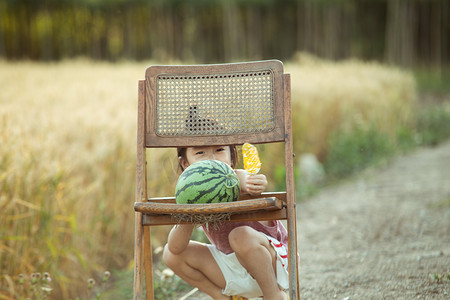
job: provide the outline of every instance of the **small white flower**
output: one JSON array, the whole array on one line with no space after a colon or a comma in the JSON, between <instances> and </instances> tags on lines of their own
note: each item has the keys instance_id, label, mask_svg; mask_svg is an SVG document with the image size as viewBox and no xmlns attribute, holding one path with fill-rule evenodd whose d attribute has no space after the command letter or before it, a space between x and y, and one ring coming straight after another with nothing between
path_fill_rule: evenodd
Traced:
<instances>
[{"instance_id":1,"label":"small white flower","mask_svg":"<svg viewBox=\"0 0 450 300\"><path fill-rule=\"evenodd\" d=\"M162 276L160 277L165 278L163 279L169 278L174 276L174 272L170 269L167 268L162 271Z\"/></svg>"}]
</instances>

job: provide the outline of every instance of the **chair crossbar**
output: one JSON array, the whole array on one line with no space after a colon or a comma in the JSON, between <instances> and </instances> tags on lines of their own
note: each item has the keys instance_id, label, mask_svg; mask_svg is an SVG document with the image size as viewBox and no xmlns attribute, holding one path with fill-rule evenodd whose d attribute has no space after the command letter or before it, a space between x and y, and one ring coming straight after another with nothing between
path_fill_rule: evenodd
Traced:
<instances>
[{"instance_id":1,"label":"chair crossbar","mask_svg":"<svg viewBox=\"0 0 450 300\"><path fill-rule=\"evenodd\" d=\"M194 204L179 204L155 202L150 201L148 202L136 202L134 206L135 211L147 214L205 214L228 213L233 213L245 211L266 210L273 210L282 209L285 205L283 201L274 197L269 197L267 198L262 198L232 202L224 203Z\"/></svg>"}]
</instances>

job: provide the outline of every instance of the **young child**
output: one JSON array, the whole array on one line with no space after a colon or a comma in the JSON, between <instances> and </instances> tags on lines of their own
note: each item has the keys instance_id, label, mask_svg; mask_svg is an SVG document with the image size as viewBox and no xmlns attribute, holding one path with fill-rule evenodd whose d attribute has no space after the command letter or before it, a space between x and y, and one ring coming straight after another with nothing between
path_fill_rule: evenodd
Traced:
<instances>
[{"instance_id":1,"label":"young child","mask_svg":"<svg viewBox=\"0 0 450 300\"><path fill-rule=\"evenodd\" d=\"M266 300L288 299L287 294L283 291L289 288L289 278L287 268L287 232L280 221L255 221L251 222L226 222L218 226L202 226L211 244L206 244L190 240L195 224L178 225L174 226L169 234L167 243L164 249L163 258L165 264L184 280L215 299L232 299L231 296L239 295L249 298L262 297ZM237 161L237 154L235 146L203 146L199 147L178 148L178 157L181 170L200 160L213 159L228 163L233 169ZM259 195L264 191L267 185L266 177L262 174L249 174L244 170L235 170L240 182L241 194Z\"/></svg>"}]
</instances>

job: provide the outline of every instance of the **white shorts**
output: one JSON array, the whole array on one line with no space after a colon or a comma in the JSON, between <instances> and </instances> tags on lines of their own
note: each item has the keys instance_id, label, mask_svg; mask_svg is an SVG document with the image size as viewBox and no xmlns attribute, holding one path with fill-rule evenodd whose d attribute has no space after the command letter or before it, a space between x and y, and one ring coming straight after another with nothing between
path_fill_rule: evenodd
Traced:
<instances>
[{"instance_id":1,"label":"white shorts","mask_svg":"<svg viewBox=\"0 0 450 300\"><path fill-rule=\"evenodd\" d=\"M229 296L238 295L250 298L260 297L263 295L261 289L256 281L239 262L234 252L229 254L226 254L218 250L214 245L208 244L209 249L222 272L226 282L226 285L222 292L225 295ZM267 237L277 254L276 271L277 283L281 289L286 290L289 288L289 279L287 259L287 248L275 239L262 233Z\"/></svg>"}]
</instances>

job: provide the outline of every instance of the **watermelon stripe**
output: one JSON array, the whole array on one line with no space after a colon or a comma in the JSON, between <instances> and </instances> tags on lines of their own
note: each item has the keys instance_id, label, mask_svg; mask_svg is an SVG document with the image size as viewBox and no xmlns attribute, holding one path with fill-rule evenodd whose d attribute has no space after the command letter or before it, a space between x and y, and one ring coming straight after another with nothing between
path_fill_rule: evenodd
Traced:
<instances>
[{"instance_id":1,"label":"watermelon stripe","mask_svg":"<svg viewBox=\"0 0 450 300\"><path fill-rule=\"evenodd\" d=\"M201 174L205 175L209 173L212 173L210 168L206 168L200 167L202 168L190 169L186 169L186 173L185 175L186 177L190 176L194 174ZM216 174L221 174L217 172L216 172Z\"/></svg>"},{"instance_id":2,"label":"watermelon stripe","mask_svg":"<svg viewBox=\"0 0 450 300\"><path fill-rule=\"evenodd\" d=\"M220 182L220 184L223 180L222 176L216 175L218 176L209 177L205 179L199 181L191 180L196 178L189 178L189 182L185 184L182 188L177 191L176 196L180 195L179 194L187 189L191 188L194 186L201 186L202 184L209 183L212 179L221 180ZM188 180L187 178L186 180Z\"/></svg>"},{"instance_id":3,"label":"watermelon stripe","mask_svg":"<svg viewBox=\"0 0 450 300\"><path fill-rule=\"evenodd\" d=\"M198 191L211 190L211 186L208 181L203 181L202 183L198 182L184 186L183 188L179 189L175 195L175 197L179 196L182 193L188 191ZM218 185L219 184L222 182L217 181L218 179L216 181ZM213 190L217 187L215 184L212 190Z\"/></svg>"},{"instance_id":4,"label":"watermelon stripe","mask_svg":"<svg viewBox=\"0 0 450 300\"><path fill-rule=\"evenodd\" d=\"M239 186L236 188L231 189L232 193L233 193L232 197L233 201L237 201L239 198L240 192L240 188Z\"/></svg>"},{"instance_id":5,"label":"watermelon stripe","mask_svg":"<svg viewBox=\"0 0 450 300\"><path fill-rule=\"evenodd\" d=\"M195 197L190 197L192 198L187 201L194 202L198 202L202 203L206 202L200 198L206 197L208 198L212 197L211 194L215 194L214 195L218 193L218 191L214 191L217 189L220 190L220 186L215 185L211 187L211 185L207 184L209 182L205 182L205 186L203 187L200 185L191 185L189 188L194 191L201 191L201 193L197 193Z\"/></svg>"},{"instance_id":6,"label":"watermelon stripe","mask_svg":"<svg viewBox=\"0 0 450 300\"><path fill-rule=\"evenodd\" d=\"M227 174L228 172L228 170L224 167L226 167L226 163L224 166L224 164L220 164L214 161L213 160L213 164L216 166L214 167L218 167L224 172L222 173Z\"/></svg>"},{"instance_id":7,"label":"watermelon stripe","mask_svg":"<svg viewBox=\"0 0 450 300\"><path fill-rule=\"evenodd\" d=\"M212 193L214 195L208 195L208 199L209 198L211 199L206 203L211 203L220 192L220 183L219 183L208 189L204 190L202 190L202 194L204 194L198 196L193 199L188 200L188 202L193 203L191 204L199 202L199 198L200 200L204 195ZM208 179L207 181L209 181Z\"/></svg>"}]
</instances>

